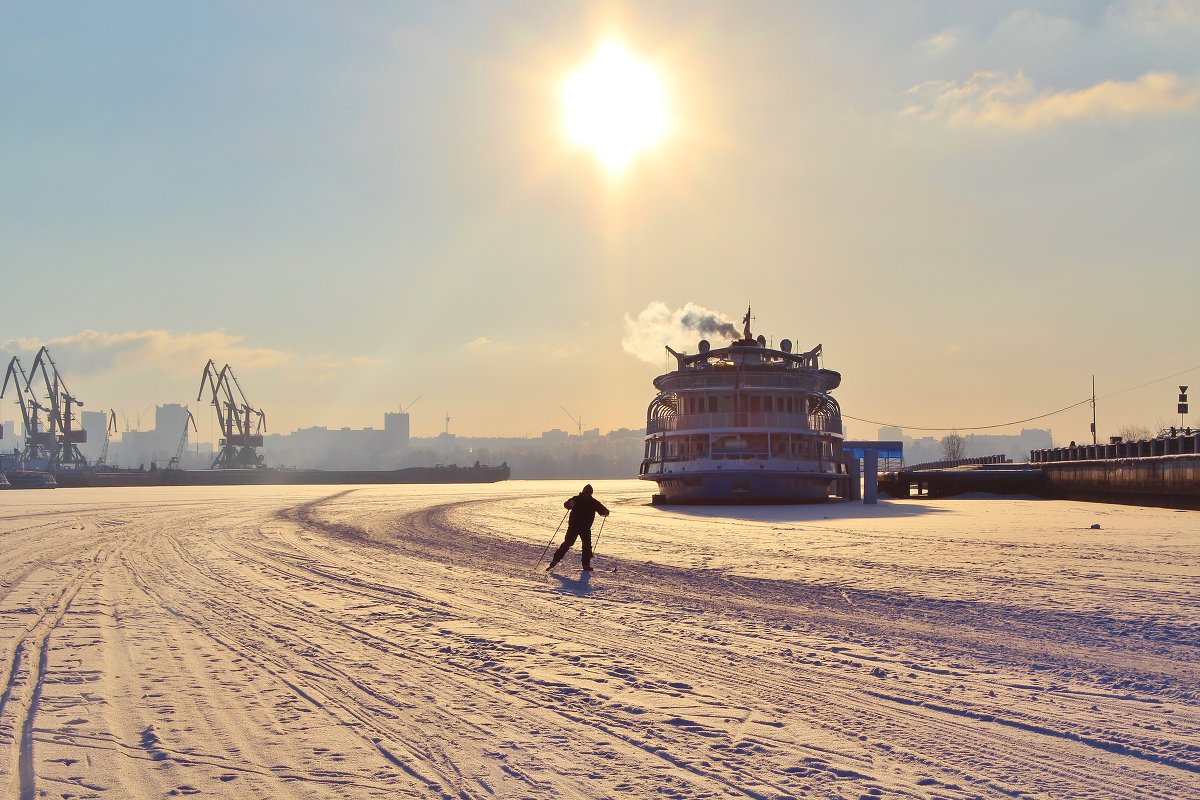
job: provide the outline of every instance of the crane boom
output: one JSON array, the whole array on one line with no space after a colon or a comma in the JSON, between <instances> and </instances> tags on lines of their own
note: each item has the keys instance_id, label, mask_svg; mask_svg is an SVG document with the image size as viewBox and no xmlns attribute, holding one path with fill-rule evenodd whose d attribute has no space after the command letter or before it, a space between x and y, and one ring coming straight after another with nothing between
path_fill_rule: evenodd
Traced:
<instances>
[{"instance_id":1,"label":"crane boom","mask_svg":"<svg viewBox=\"0 0 1200 800\"><path fill-rule=\"evenodd\" d=\"M111 435L117 431L117 422L115 410L110 408L110 413L107 422L105 432L105 438L100 455L96 462L98 466L107 464L107 456L111 439Z\"/></svg>"},{"instance_id":2,"label":"crane boom","mask_svg":"<svg viewBox=\"0 0 1200 800\"><path fill-rule=\"evenodd\" d=\"M560 405L560 407L564 412L577 426L577 435L582 436L582 417L577 418L569 411L564 407Z\"/></svg>"},{"instance_id":3,"label":"crane boom","mask_svg":"<svg viewBox=\"0 0 1200 800\"><path fill-rule=\"evenodd\" d=\"M181 461L182 453L187 443L188 435L188 427L190 423L192 430L199 432L194 418L189 409L185 420L182 431L174 456L171 457L168 464L168 469L178 468Z\"/></svg>"}]
</instances>

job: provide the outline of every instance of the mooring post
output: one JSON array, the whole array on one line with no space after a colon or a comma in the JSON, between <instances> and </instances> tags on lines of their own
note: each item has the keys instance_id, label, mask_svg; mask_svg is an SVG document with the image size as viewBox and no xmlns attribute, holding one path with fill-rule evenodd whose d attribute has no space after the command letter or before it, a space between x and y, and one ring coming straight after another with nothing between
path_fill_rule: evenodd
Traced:
<instances>
[{"instance_id":1,"label":"mooring post","mask_svg":"<svg viewBox=\"0 0 1200 800\"><path fill-rule=\"evenodd\" d=\"M847 451L848 457L846 462L848 477L848 500L857 501L861 499L860 470L860 463L858 458L854 456L852 452Z\"/></svg>"},{"instance_id":2,"label":"mooring post","mask_svg":"<svg viewBox=\"0 0 1200 800\"><path fill-rule=\"evenodd\" d=\"M878 451L871 449L864 450L863 467L864 478L863 499L864 504L876 504L878 500Z\"/></svg>"}]
</instances>

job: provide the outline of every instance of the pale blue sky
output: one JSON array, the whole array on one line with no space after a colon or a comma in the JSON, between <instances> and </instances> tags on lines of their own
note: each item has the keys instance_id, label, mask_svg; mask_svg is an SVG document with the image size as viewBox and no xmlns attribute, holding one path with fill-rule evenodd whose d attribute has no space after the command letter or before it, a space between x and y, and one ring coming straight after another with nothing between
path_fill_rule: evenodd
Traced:
<instances>
[{"instance_id":1,"label":"pale blue sky","mask_svg":"<svg viewBox=\"0 0 1200 800\"><path fill-rule=\"evenodd\" d=\"M826 365L844 373L839 395L845 414L912 425L975 425L1028 417L1084 398L1094 372L1101 395L1200 364L1196 308L1200 295L1200 2L926 3L583 3L52 3L0 5L0 263L8 300L0 317L0 345L25 357L45 342L89 409L193 401L206 358L229 362L277 432L310 425L382 425L382 413L423 394L412 423L418 436L441 431L445 412L459 434L521 434L569 424L560 404L602 429L641 424L660 367L626 352L627 326L655 301L673 311L693 302L738 322L747 302L754 303L757 332L825 346ZM555 86L610 32L664 70L678 131L615 184L561 136ZM1102 403L1100 427L1173 420L1175 383L1200 383L1198 371ZM1062 440L1086 438L1090 411L1042 422ZM874 435L873 426L850 423L854 435ZM17 416L6 396L0 418Z\"/></svg>"}]
</instances>

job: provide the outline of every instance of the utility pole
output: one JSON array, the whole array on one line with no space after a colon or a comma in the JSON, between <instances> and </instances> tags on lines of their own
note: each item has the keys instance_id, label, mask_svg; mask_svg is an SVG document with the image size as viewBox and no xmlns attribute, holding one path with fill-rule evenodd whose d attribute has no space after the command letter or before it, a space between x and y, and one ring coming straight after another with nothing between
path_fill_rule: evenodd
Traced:
<instances>
[{"instance_id":1,"label":"utility pole","mask_svg":"<svg viewBox=\"0 0 1200 800\"><path fill-rule=\"evenodd\" d=\"M1097 444L1096 411L1095 378L1093 374L1092 379L1092 391L1091 404L1093 415L1091 426L1093 445Z\"/></svg>"}]
</instances>

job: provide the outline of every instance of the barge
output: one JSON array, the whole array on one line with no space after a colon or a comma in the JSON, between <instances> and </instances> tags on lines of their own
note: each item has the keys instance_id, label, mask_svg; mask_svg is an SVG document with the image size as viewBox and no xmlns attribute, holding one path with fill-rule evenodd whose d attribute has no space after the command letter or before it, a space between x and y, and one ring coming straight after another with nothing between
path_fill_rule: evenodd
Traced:
<instances>
[{"instance_id":1,"label":"barge","mask_svg":"<svg viewBox=\"0 0 1200 800\"><path fill-rule=\"evenodd\" d=\"M267 468L188 470L174 469L133 470L84 468L59 470L54 472L10 472L8 476L20 475L22 480L12 480L13 488L173 486L200 485L304 485L493 483L509 479L510 465L483 465L478 463L471 466L443 465L404 468L393 470L335 470ZM39 476L36 481L30 476Z\"/></svg>"}]
</instances>

